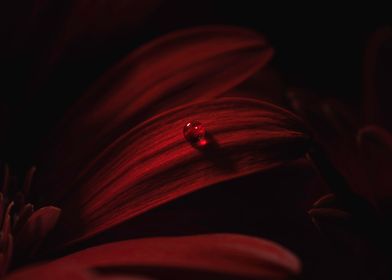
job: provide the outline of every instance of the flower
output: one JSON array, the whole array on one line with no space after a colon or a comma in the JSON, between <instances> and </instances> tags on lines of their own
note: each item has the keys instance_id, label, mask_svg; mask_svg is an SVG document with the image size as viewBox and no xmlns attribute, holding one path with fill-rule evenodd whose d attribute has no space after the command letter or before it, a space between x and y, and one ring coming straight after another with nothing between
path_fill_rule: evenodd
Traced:
<instances>
[{"instance_id":1,"label":"flower","mask_svg":"<svg viewBox=\"0 0 392 280\"><path fill-rule=\"evenodd\" d=\"M133 51L107 72L72 105L38 154L38 171L32 186L29 198L44 209L52 209L54 213L37 217L31 214L33 228L23 237L34 241L42 222L48 237L36 253L47 258L135 218L148 211L198 190L257 173L269 171L303 157L308 148L309 137L301 119L286 109L258 99L254 91L244 90L246 83L262 71L273 55L273 49L261 35L242 28L223 26L208 26L177 31L157 39ZM124 274L137 279L163 278L210 279L285 279L298 274L301 268L300 261L285 248L273 242L244 235L221 233L176 237L163 237L131 239L83 249L70 255L24 268L17 267L5 279L45 279L78 277L85 279L109 278ZM73 26L80 28L79 20L86 8L97 7L90 15L97 16L105 12L106 4L89 6L90 1L82 1L74 7L64 31L54 42L51 51L39 59L40 66L30 79L27 101L32 96L41 101L46 83L57 83L51 80L62 56L77 46L80 33ZM206 152L196 149L183 138L182 130L186 122L193 119L200 120L207 129L213 143ZM6 250L0 251L9 260L10 246L20 246L8 238ZM39 4L32 17L45 12ZM8 200L6 218L12 210L13 204ZM9 233L6 221L2 228L5 234ZM86 34L101 36L100 32ZM122 5L129 7L127 3L121 1Z\"/></svg>"}]
</instances>

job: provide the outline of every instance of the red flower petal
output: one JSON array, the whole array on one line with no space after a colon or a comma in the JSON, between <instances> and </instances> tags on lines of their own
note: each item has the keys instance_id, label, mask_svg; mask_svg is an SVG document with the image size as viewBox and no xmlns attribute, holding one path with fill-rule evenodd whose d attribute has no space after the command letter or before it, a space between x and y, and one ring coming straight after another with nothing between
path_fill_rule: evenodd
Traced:
<instances>
[{"instance_id":1,"label":"red flower petal","mask_svg":"<svg viewBox=\"0 0 392 280\"><path fill-rule=\"evenodd\" d=\"M99 279L107 277L121 276L126 277L137 276L155 279L288 279L300 273L301 266L299 260L291 253L279 245L269 241L251 237L229 234L214 234L212 235L205 235L182 237L171 237L151 238L118 242L95 247L67 256L55 261L18 271L5 278L10 280L25 279L51 279L61 277L61 271L76 271L89 272Z\"/></svg>"},{"instance_id":2,"label":"red flower petal","mask_svg":"<svg viewBox=\"0 0 392 280\"><path fill-rule=\"evenodd\" d=\"M110 120L116 123L121 123L137 114L141 114L140 118L143 119L165 109L191 101L206 100L221 95L250 77L265 65L272 58L273 50L261 35L242 28L219 26L210 26L179 31L159 38L133 52L124 60L110 71L92 88L69 114L67 122L78 120L75 124L80 126L91 125L106 124L105 120ZM113 130L113 124L106 129ZM88 105L89 112L84 111ZM111 90L110 95L107 90ZM83 124L78 123L83 120Z\"/></svg>"},{"instance_id":3,"label":"red flower petal","mask_svg":"<svg viewBox=\"0 0 392 280\"><path fill-rule=\"evenodd\" d=\"M289 112L273 105L250 99L228 98L207 102L196 103L180 107L150 119L129 131L107 148L103 153L93 160L85 170L81 171L78 180L66 183L68 188L58 189L52 194L62 205L66 228L61 230L67 240L86 238L157 206L193 191L207 186L255 172L266 170L303 155L307 148L308 140L301 121ZM201 151L194 148L183 136L183 127L189 119L197 119L203 123L212 137L212 144L206 149Z\"/></svg>"},{"instance_id":4,"label":"red flower petal","mask_svg":"<svg viewBox=\"0 0 392 280\"><path fill-rule=\"evenodd\" d=\"M94 156L123 133L146 119L160 112L188 102L206 100L223 95L254 74L268 62L272 55L273 51L268 45L263 37L246 29L216 26L191 29L173 33L156 40L146 45L132 53L122 62L101 79L69 113L58 130L58 135L53 141L55 145L51 150L52 157L46 159L47 165L47 170L40 169L46 181L40 183L51 189L56 188L59 181L68 180L77 174L79 168L83 168L90 160Z\"/></svg>"}]
</instances>

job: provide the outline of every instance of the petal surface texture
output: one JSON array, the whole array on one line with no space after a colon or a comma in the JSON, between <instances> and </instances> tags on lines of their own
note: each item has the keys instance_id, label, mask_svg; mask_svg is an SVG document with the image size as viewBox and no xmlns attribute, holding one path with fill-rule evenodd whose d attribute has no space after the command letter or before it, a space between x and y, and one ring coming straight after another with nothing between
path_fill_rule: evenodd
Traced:
<instances>
[{"instance_id":1,"label":"petal surface texture","mask_svg":"<svg viewBox=\"0 0 392 280\"><path fill-rule=\"evenodd\" d=\"M157 206L202 188L245 175L270 169L303 155L307 149L308 138L301 121L288 111L274 105L252 99L238 98L223 98L218 100L188 104L156 116L131 129L110 145L87 166L65 192L56 191L62 208L65 228L61 230L66 239L83 239L116 225ZM209 136L207 148L197 149L183 137L183 128L189 119L197 119L206 127Z\"/></svg>"}]
</instances>

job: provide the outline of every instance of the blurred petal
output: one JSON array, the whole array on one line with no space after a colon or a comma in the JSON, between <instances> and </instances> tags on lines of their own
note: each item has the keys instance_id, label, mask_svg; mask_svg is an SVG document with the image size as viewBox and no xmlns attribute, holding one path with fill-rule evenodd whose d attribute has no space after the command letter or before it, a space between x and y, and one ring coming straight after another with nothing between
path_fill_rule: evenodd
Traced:
<instances>
[{"instance_id":1,"label":"blurred petal","mask_svg":"<svg viewBox=\"0 0 392 280\"><path fill-rule=\"evenodd\" d=\"M391 92L392 92L392 27L385 27L375 32L369 40L369 42L365 52L364 63L364 100L365 120L367 124L375 124L383 126L392 131L392 116L390 108L392 104Z\"/></svg>"},{"instance_id":2,"label":"blurred petal","mask_svg":"<svg viewBox=\"0 0 392 280\"><path fill-rule=\"evenodd\" d=\"M324 197L317 203L319 206L310 210L309 213L314 224L330 243L336 252L335 257L342 265L340 272L342 279L390 279L390 270L387 257L379 246L387 246L381 241L384 237L382 233L378 233L377 240L370 236L367 230L359 226L360 219L356 219L352 214L340 209L339 202L334 203L333 196ZM326 202L331 208L320 206Z\"/></svg>"},{"instance_id":3,"label":"blurred petal","mask_svg":"<svg viewBox=\"0 0 392 280\"><path fill-rule=\"evenodd\" d=\"M73 123L72 130L85 133L83 129L88 128L96 135L100 135L98 130L114 130L132 117L132 125L163 110L191 101L207 100L221 95L247 79L257 72L272 58L273 50L261 35L242 28L219 26L211 26L184 30L172 33L157 39L135 51L105 75L76 105L65 120L66 124ZM102 124L107 126L102 128L97 126ZM109 126L108 121L114 122ZM131 123L126 125L131 128Z\"/></svg>"},{"instance_id":4,"label":"blurred petal","mask_svg":"<svg viewBox=\"0 0 392 280\"><path fill-rule=\"evenodd\" d=\"M355 116L351 108L333 99L323 99L316 93L300 89L292 89L289 96L294 111L302 117L310 127L315 139L322 147L326 154L326 156L333 164L336 169L342 174L349 184L351 191L367 199L374 204L372 191L369 187L370 184L366 169L359 154L356 141L356 134L359 127L359 121Z\"/></svg>"},{"instance_id":5,"label":"blurred petal","mask_svg":"<svg viewBox=\"0 0 392 280\"><path fill-rule=\"evenodd\" d=\"M336 198L334 194L330 193L321 197L315 202L313 203L313 207L316 208L329 208L330 206L332 209L335 204Z\"/></svg>"},{"instance_id":6,"label":"blurred petal","mask_svg":"<svg viewBox=\"0 0 392 280\"><path fill-rule=\"evenodd\" d=\"M374 126L367 126L360 130L358 134L358 145L369 175L372 183L370 186L379 205L383 210L391 215L392 213L392 176L391 172L392 160L392 135L386 130L380 127Z\"/></svg>"},{"instance_id":7,"label":"blurred petal","mask_svg":"<svg viewBox=\"0 0 392 280\"><path fill-rule=\"evenodd\" d=\"M55 207L49 206L38 209L32 214L17 233L16 232L15 239L15 252L19 254L15 256L16 258L32 256L39 247L40 247L50 231L54 228L60 216L61 210Z\"/></svg>"},{"instance_id":8,"label":"blurred petal","mask_svg":"<svg viewBox=\"0 0 392 280\"><path fill-rule=\"evenodd\" d=\"M25 269L10 275L7 279L31 279L35 277L42 279L50 279L57 278L56 274L63 269L78 271L85 271L96 274L98 279L116 276L130 277L134 276L145 277L153 279L290 279L300 273L301 265L298 259L291 253L277 244L269 241L251 237L231 234L214 234L183 237L166 237L131 240L94 247L72 254L52 262Z\"/></svg>"},{"instance_id":9,"label":"blurred petal","mask_svg":"<svg viewBox=\"0 0 392 280\"><path fill-rule=\"evenodd\" d=\"M336 222L340 220L344 222L350 219L351 215L348 213L342 210L331 208L314 208L309 211L310 216L314 218L313 219L317 225L319 221L323 219L327 220L331 220Z\"/></svg>"},{"instance_id":10,"label":"blurred petal","mask_svg":"<svg viewBox=\"0 0 392 280\"><path fill-rule=\"evenodd\" d=\"M61 230L66 239L83 239L127 220L157 206L204 187L238 177L272 168L302 156L308 148L308 139L301 120L291 113L279 107L252 99L234 98L223 98L214 101L189 104L164 113L152 118L130 130L110 145L83 170L76 181L66 183L63 188L54 190L51 198L56 198L62 209L66 227ZM209 134L209 145L201 150L195 148L185 140L182 131L185 124L191 119L196 119L203 123Z\"/></svg>"},{"instance_id":11,"label":"blurred petal","mask_svg":"<svg viewBox=\"0 0 392 280\"><path fill-rule=\"evenodd\" d=\"M7 207L4 216L0 229L0 277L4 275L7 271L12 259L14 249L13 248L13 237L11 233L11 217L10 213L14 203L10 203Z\"/></svg>"},{"instance_id":12,"label":"blurred petal","mask_svg":"<svg viewBox=\"0 0 392 280\"><path fill-rule=\"evenodd\" d=\"M58 129L56 137L52 141L55 145L50 149L51 157L45 159L48 170L41 170L47 182L41 183L51 188L59 181L76 175L77 170L87 164L89 160L124 132L150 117L165 110L190 102L208 100L224 94L246 80L260 69L269 61L273 52L262 36L242 28L217 26L212 26L178 31L153 41L130 54L128 57L102 77L70 111Z\"/></svg>"}]
</instances>

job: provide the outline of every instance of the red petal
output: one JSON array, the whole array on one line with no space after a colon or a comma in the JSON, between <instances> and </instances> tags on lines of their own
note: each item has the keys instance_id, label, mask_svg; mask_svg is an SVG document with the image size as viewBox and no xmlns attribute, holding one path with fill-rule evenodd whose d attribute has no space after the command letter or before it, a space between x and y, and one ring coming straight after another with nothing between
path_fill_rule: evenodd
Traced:
<instances>
[{"instance_id":1,"label":"red petal","mask_svg":"<svg viewBox=\"0 0 392 280\"><path fill-rule=\"evenodd\" d=\"M63 269L78 271L88 271L96 274L98 279L107 277L120 276L143 276L155 279L288 279L300 273L301 266L299 260L291 253L279 245L269 241L245 236L229 234L215 234L211 235L205 235L182 237L168 237L131 240L98 246L70 255L49 263L25 269L10 275L7 279L41 279L58 279L56 274Z\"/></svg>"},{"instance_id":2,"label":"red petal","mask_svg":"<svg viewBox=\"0 0 392 280\"><path fill-rule=\"evenodd\" d=\"M221 95L252 76L271 59L273 52L263 37L248 30L234 27L213 26L191 29L175 32L154 41L133 52L124 60L105 75L84 97L73 109L66 120L67 124L72 122L79 127L71 127L76 131L85 132L81 127L92 129L88 125L98 126L103 124L108 127L94 127L95 130L114 130L116 124L120 124L138 114L141 120L165 109L191 101L206 100ZM133 118L132 125L137 122ZM111 126L106 122L111 120ZM87 113L86 107L90 108ZM126 126L131 127L131 123Z\"/></svg>"},{"instance_id":3,"label":"red petal","mask_svg":"<svg viewBox=\"0 0 392 280\"><path fill-rule=\"evenodd\" d=\"M289 112L273 105L250 99L228 98L208 102L196 103L178 108L155 117L130 130L106 149L100 156L90 161L90 165L81 172L77 180L67 184L67 188L57 190L53 193L62 204L63 217L67 219L67 228L62 231L68 240L72 238L86 238L164 203L204 187L255 172L266 170L303 155L307 148L308 139L301 121ZM196 149L186 141L182 133L183 127L189 119L196 119L202 122L213 139L210 147L201 151Z\"/></svg>"},{"instance_id":4,"label":"red petal","mask_svg":"<svg viewBox=\"0 0 392 280\"><path fill-rule=\"evenodd\" d=\"M150 117L158 113L182 104L194 101L208 100L225 94L251 76L264 66L271 58L273 51L262 36L242 28L213 26L193 29L176 32L155 40L132 53L121 63L115 67L101 79L69 113L58 130L58 136L52 141L58 145L51 148L52 157L45 160L48 164L47 170L40 170L47 181L41 184L53 189L59 181L68 180L77 174L79 168L83 168L90 160L94 156L124 132Z\"/></svg>"}]
</instances>

